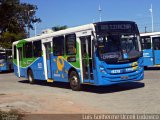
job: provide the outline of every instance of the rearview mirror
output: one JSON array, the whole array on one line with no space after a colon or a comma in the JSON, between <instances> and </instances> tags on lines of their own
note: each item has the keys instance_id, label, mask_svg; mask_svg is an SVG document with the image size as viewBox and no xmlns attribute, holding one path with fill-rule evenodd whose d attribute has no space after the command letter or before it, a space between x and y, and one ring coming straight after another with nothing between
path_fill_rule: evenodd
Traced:
<instances>
[{"instance_id":1,"label":"rearview mirror","mask_svg":"<svg viewBox=\"0 0 160 120\"><path fill-rule=\"evenodd\" d=\"M93 40L93 44L96 48L98 46L97 43L97 41L94 37Z\"/></svg>"}]
</instances>

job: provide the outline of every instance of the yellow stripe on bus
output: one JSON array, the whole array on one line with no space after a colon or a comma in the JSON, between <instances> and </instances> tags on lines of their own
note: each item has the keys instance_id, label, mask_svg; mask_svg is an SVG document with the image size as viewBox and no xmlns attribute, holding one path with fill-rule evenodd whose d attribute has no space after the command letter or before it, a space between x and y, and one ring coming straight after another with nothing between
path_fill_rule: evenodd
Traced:
<instances>
[{"instance_id":1,"label":"yellow stripe on bus","mask_svg":"<svg viewBox=\"0 0 160 120\"><path fill-rule=\"evenodd\" d=\"M55 82L51 79L48 79L47 82Z\"/></svg>"}]
</instances>

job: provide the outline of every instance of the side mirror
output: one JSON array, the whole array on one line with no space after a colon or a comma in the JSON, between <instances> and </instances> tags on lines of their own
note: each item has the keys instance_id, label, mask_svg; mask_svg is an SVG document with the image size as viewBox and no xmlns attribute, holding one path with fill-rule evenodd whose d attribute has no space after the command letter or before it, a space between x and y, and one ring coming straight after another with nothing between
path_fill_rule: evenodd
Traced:
<instances>
[{"instance_id":1,"label":"side mirror","mask_svg":"<svg viewBox=\"0 0 160 120\"><path fill-rule=\"evenodd\" d=\"M98 46L97 41L94 37L93 39L93 44L96 48Z\"/></svg>"},{"instance_id":2,"label":"side mirror","mask_svg":"<svg viewBox=\"0 0 160 120\"><path fill-rule=\"evenodd\" d=\"M93 31L91 33L93 37L93 46L97 47L98 46L97 43L96 37Z\"/></svg>"}]
</instances>

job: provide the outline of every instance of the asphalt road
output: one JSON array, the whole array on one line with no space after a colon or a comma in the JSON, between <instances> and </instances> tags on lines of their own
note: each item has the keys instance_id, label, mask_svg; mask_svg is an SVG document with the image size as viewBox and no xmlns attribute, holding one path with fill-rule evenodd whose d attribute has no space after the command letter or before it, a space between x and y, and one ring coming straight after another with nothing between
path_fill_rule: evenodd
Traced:
<instances>
[{"instance_id":1,"label":"asphalt road","mask_svg":"<svg viewBox=\"0 0 160 120\"><path fill-rule=\"evenodd\" d=\"M85 85L83 91L78 92L72 91L67 83L61 83L53 82L55 83L38 82L34 85L30 85L26 79L22 78L18 78L12 73L0 73L0 109L2 110L17 109L24 112L29 113L63 113L67 114L74 113L121 113L133 113L131 114L138 113L160 113L160 70L149 69L145 71L145 78L143 81L139 82L126 83L105 87L97 87L93 86Z\"/></svg>"}]
</instances>

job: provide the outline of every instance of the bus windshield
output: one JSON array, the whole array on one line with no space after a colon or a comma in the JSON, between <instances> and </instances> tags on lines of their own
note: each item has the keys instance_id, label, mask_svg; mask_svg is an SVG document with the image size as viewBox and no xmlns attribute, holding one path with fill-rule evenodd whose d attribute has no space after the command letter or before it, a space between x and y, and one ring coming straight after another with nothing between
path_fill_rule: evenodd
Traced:
<instances>
[{"instance_id":1,"label":"bus windshield","mask_svg":"<svg viewBox=\"0 0 160 120\"><path fill-rule=\"evenodd\" d=\"M101 60L120 60L127 59L138 58L140 56L141 52L139 51L138 42L140 37L138 36L140 35L132 34L111 34L107 35L100 35L97 37L98 45L98 50L99 56Z\"/></svg>"},{"instance_id":2,"label":"bus windshield","mask_svg":"<svg viewBox=\"0 0 160 120\"><path fill-rule=\"evenodd\" d=\"M0 50L0 60L5 59L5 56L6 58L5 52L1 52Z\"/></svg>"}]
</instances>

